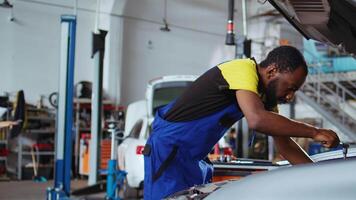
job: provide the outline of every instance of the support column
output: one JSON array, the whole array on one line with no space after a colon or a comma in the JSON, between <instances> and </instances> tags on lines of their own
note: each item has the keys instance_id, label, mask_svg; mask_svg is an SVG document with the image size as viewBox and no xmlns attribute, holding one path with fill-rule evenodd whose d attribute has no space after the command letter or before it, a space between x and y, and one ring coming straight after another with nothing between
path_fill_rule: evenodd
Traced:
<instances>
[{"instance_id":1,"label":"support column","mask_svg":"<svg viewBox=\"0 0 356 200\"><path fill-rule=\"evenodd\" d=\"M90 163L89 174L88 185L94 185L98 180L98 175L100 156L99 154L100 150L100 140L102 129L101 125L102 117L102 103L103 67L105 44L105 39L107 31L100 30L98 34L93 33L93 51L92 56L94 59L95 64L93 84L92 104L91 123L91 136L89 148L90 152L89 165Z\"/></svg>"},{"instance_id":2,"label":"support column","mask_svg":"<svg viewBox=\"0 0 356 200\"><path fill-rule=\"evenodd\" d=\"M61 18L61 40L60 63L60 71L58 100L56 140L56 155L55 168L54 189L49 189L47 195L47 199L56 199L65 198L70 196L71 163L72 157L72 138L73 116L73 100L74 78L75 40L76 42L76 16L72 15L63 15Z\"/></svg>"}]
</instances>

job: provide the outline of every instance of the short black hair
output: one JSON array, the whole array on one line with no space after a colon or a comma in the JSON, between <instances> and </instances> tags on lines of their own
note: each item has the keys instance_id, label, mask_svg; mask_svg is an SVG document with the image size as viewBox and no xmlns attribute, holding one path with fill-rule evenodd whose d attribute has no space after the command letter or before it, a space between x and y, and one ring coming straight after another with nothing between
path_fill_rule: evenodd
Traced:
<instances>
[{"instance_id":1,"label":"short black hair","mask_svg":"<svg viewBox=\"0 0 356 200\"><path fill-rule=\"evenodd\" d=\"M260 67L264 68L272 64L275 64L277 68L280 72L293 72L299 67L303 67L304 71L308 74L308 70L306 62L303 56L300 51L296 48L291 46L279 46L268 53L267 57L260 63Z\"/></svg>"}]
</instances>

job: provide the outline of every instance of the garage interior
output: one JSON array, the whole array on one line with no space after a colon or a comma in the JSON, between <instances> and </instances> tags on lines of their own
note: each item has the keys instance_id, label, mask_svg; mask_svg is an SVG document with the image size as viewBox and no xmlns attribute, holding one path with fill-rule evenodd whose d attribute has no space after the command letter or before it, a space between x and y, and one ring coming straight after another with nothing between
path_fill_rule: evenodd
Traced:
<instances>
[{"instance_id":1,"label":"garage interior","mask_svg":"<svg viewBox=\"0 0 356 200\"><path fill-rule=\"evenodd\" d=\"M285 45L295 46L303 55L308 65L309 75L292 102L278 106L280 115L321 128L330 129L337 133L342 144L335 148L326 148L308 138L295 138L296 142L309 154L316 163L332 160L356 160L356 150L356 3L352 0L316 0L310 1L292 0L63 0L0 0L0 68L3 75L0 81L0 198L9 200L34 199L143 199L143 151L158 107L165 105L179 96L188 85L205 72L220 63L235 59L254 58L259 64L274 47ZM277 151L272 137L249 130L246 119L242 119L230 128L209 155L214 167L213 182L232 180L243 180L247 177L262 173L271 173L278 175L278 168L289 167L289 163ZM182 193L183 198L171 199L204 199L215 193L221 185L217 184L203 189L198 187ZM356 176L345 168L344 175L355 180L339 179L348 187L355 183ZM276 192L271 190L260 193L266 195ZM261 199L277 199L272 196L265 196ZM348 195L356 195L350 192L343 199L351 199ZM225 199L234 199L226 193ZM344 192L335 188L335 192Z\"/></svg>"}]
</instances>

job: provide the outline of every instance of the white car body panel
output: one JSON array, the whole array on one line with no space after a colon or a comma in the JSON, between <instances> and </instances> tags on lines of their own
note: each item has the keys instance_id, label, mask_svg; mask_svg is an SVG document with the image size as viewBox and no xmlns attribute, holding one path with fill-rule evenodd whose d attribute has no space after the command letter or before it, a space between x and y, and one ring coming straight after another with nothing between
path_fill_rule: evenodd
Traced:
<instances>
[{"instance_id":1,"label":"white car body panel","mask_svg":"<svg viewBox=\"0 0 356 200\"><path fill-rule=\"evenodd\" d=\"M193 196L195 200L206 199L220 200L231 199L251 200L268 199L278 200L293 199L299 199L308 200L316 199L331 200L336 199L351 200L356 198L356 177L355 173L356 161L356 148L353 147L348 150L347 158L343 160L343 151L339 150L317 154L311 157L318 163L291 166L285 165L273 170L251 175L239 180L224 181L195 186L186 190L180 191L166 198L170 200L187 199Z\"/></svg>"},{"instance_id":2,"label":"white car body panel","mask_svg":"<svg viewBox=\"0 0 356 200\"><path fill-rule=\"evenodd\" d=\"M355 172L356 160L339 160L329 162L296 166L295 167L283 168L267 172L249 176L241 180L228 183L209 195L205 200L220 200L229 199L233 197L243 200L253 200L264 199L283 200L287 199L292 200L297 200L301 199L306 200L318 199L329 200L341 199L346 200L354 200L356 196L356 179Z\"/></svg>"},{"instance_id":3,"label":"white car body panel","mask_svg":"<svg viewBox=\"0 0 356 200\"><path fill-rule=\"evenodd\" d=\"M128 172L127 176L127 180L130 187L138 188L144 178L144 170L143 168L144 164L144 160L143 155L137 155L136 152L136 147L140 145L140 146L144 146L146 142L146 140L145 139L141 139L127 138L122 145L118 146L120 148L124 147L125 148L117 151L121 152L119 151L124 152L123 158L122 156L119 161L120 169L124 169ZM120 162L125 164L124 165L120 164Z\"/></svg>"},{"instance_id":4,"label":"white car body panel","mask_svg":"<svg viewBox=\"0 0 356 200\"><path fill-rule=\"evenodd\" d=\"M132 103L127 107L125 120L124 137L127 137L132 129L134 125L138 120L147 116L147 104L146 100L141 100Z\"/></svg>"}]
</instances>

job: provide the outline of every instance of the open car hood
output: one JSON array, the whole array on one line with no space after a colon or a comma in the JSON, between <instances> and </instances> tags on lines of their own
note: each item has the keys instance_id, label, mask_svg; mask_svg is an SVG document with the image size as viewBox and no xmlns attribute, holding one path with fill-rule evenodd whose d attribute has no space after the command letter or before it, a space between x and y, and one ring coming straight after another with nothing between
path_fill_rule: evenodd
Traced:
<instances>
[{"instance_id":1,"label":"open car hood","mask_svg":"<svg viewBox=\"0 0 356 200\"><path fill-rule=\"evenodd\" d=\"M326 43L352 54L356 54L356 0L311 0L307 1L303 0L267 0L307 39L313 39L321 42Z\"/></svg>"},{"instance_id":2,"label":"open car hood","mask_svg":"<svg viewBox=\"0 0 356 200\"><path fill-rule=\"evenodd\" d=\"M277 200L294 199L292 200L307 199L315 199L332 200L337 199L350 200L354 200L356 195L355 185L356 181L354 174L354 170L356 165L356 158L351 158L347 160L333 160L329 162L325 162L313 164L300 165L292 167L282 168L264 173L255 174L239 180L235 180L211 183L192 187L186 190L178 192L166 198L165 200L225 200L229 199L248 200L270 199Z\"/></svg>"}]
</instances>

